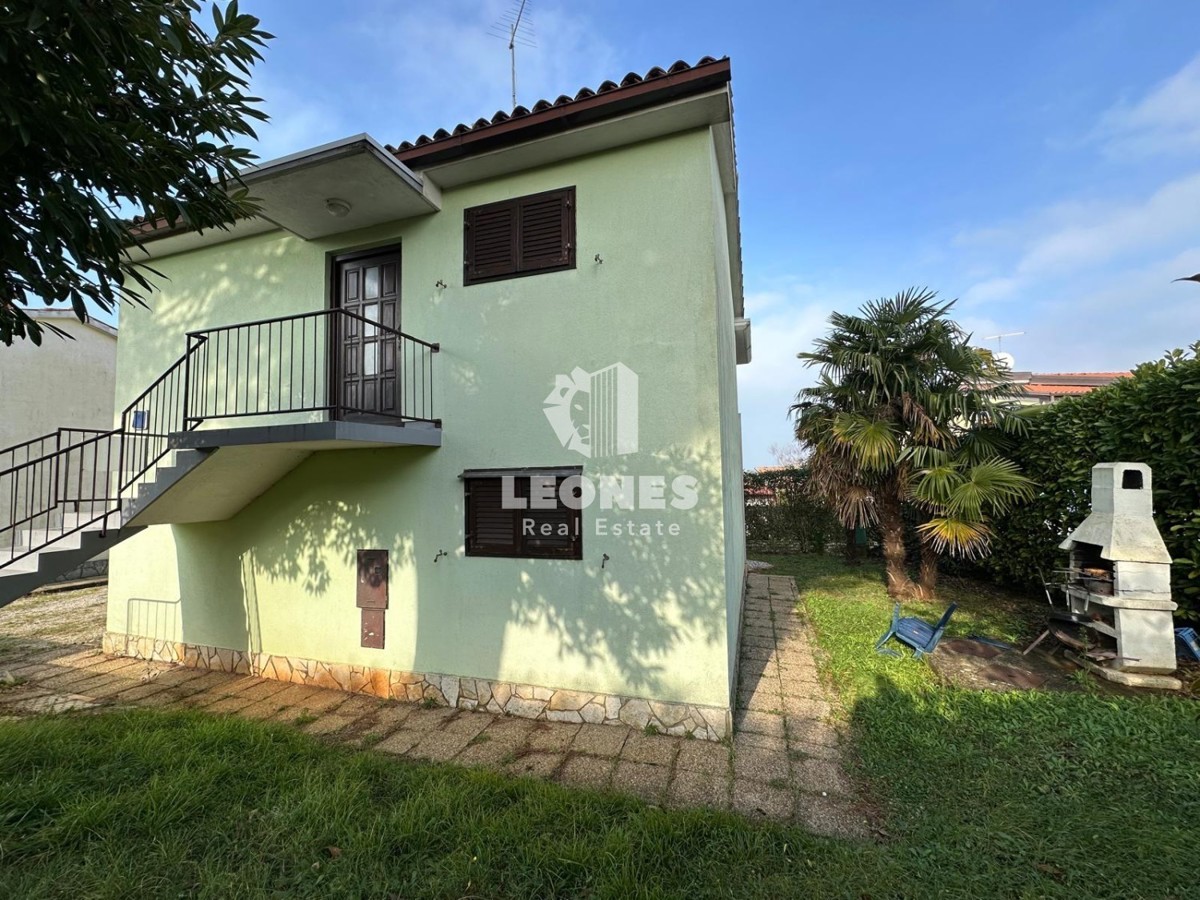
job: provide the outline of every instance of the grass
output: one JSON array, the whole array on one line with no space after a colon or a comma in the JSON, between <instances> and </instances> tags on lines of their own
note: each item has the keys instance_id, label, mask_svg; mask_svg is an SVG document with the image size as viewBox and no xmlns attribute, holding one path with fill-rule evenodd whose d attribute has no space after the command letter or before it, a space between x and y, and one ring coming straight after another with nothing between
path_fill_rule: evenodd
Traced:
<instances>
[{"instance_id":1,"label":"grass","mask_svg":"<svg viewBox=\"0 0 1200 900\"><path fill-rule=\"evenodd\" d=\"M1200 705L1170 698L1116 699L1080 693L974 693L940 685L924 663L878 656L871 649L891 613L875 566L847 569L827 558L778 557L775 571L796 574L823 651L822 665L840 689L856 743L849 762L879 812L884 838L877 844L821 839L797 828L753 823L724 812L656 809L631 799L448 766L422 764L326 744L283 726L192 712L127 711L0 722L0 897L595 897L1195 897L1194 857L1200 842ZM999 592L958 581L945 589L961 605L953 629L1016 639L1029 633L1040 609Z\"/></svg>"},{"instance_id":2,"label":"grass","mask_svg":"<svg viewBox=\"0 0 1200 900\"><path fill-rule=\"evenodd\" d=\"M869 889L871 875L889 864L875 849L821 839L795 829L753 825L730 814L654 809L634 800L448 766L420 764L324 744L283 727L229 717L141 710L0 724L0 896L396 897L760 897L857 895Z\"/></svg>"},{"instance_id":3,"label":"grass","mask_svg":"<svg viewBox=\"0 0 1200 900\"><path fill-rule=\"evenodd\" d=\"M922 870L932 884L945 884L960 871L971 871L985 893L1018 895L1195 896L1194 860L1200 837L1200 705L1190 699L1155 696L1120 698L1093 693L979 692L942 685L926 663L875 654L872 645L886 629L892 611L878 566L846 567L836 560L818 557L776 557L773 573L794 574L823 652L822 665L840 693L855 740L858 773L877 797L893 852L904 870ZM934 619L951 599L960 603L949 632L985 634L1016 642L1036 632L1045 612L1036 598L1023 599L973 582L950 580L938 604L911 603L905 610Z\"/></svg>"}]
</instances>

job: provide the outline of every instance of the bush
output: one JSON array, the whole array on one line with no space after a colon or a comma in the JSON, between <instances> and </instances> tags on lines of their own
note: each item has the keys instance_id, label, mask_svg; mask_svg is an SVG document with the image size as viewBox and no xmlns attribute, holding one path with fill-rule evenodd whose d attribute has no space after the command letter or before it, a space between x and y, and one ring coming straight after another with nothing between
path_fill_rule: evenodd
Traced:
<instances>
[{"instance_id":1,"label":"bush","mask_svg":"<svg viewBox=\"0 0 1200 900\"><path fill-rule=\"evenodd\" d=\"M1173 593L1182 614L1200 613L1200 363L1198 342L1187 351L1175 350L1158 361L1137 366L1132 376L1082 396L1061 400L1032 416L1030 431L1011 455L1026 475L1038 482L1037 498L995 521L992 553L983 564L998 580L1027 586L1040 583L1039 569L1047 575L1066 561L1058 546L1086 516L1090 507L1090 470L1097 462L1146 462L1152 469L1156 521L1175 563L1172 569Z\"/></svg>"},{"instance_id":2,"label":"bush","mask_svg":"<svg viewBox=\"0 0 1200 900\"><path fill-rule=\"evenodd\" d=\"M844 540L844 530L831 510L808 492L808 470L804 467L783 467L765 471L754 471L743 474L746 503L745 515L748 548L759 552L824 553L830 544Z\"/></svg>"}]
</instances>

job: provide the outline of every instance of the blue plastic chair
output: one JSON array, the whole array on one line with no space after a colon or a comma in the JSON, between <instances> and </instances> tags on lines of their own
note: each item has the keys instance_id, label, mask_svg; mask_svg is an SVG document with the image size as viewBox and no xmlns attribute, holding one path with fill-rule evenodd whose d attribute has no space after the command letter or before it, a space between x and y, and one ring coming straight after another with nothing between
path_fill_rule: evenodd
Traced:
<instances>
[{"instance_id":1,"label":"blue plastic chair","mask_svg":"<svg viewBox=\"0 0 1200 900\"><path fill-rule=\"evenodd\" d=\"M951 604L946 610L937 624L932 626L917 617L900 617L900 604L896 603L890 628L879 640L875 646L877 653L895 656L901 655L898 651L884 646L893 636L912 648L916 659L933 652L940 640L958 604Z\"/></svg>"},{"instance_id":2,"label":"blue plastic chair","mask_svg":"<svg viewBox=\"0 0 1200 900\"><path fill-rule=\"evenodd\" d=\"M1178 646L1181 648L1196 661L1200 661L1200 638L1195 630L1189 627L1174 628L1174 631Z\"/></svg>"}]
</instances>

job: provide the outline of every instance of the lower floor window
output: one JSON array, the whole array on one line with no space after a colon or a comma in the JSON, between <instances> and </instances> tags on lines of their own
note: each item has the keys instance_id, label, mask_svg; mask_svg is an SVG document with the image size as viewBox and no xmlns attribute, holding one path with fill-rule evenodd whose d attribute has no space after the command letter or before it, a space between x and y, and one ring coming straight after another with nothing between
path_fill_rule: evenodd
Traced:
<instances>
[{"instance_id":1,"label":"lower floor window","mask_svg":"<svg viewBox=\"0 0 1200 900\"><path fill-rule=\"evenodd\" d=\"M579 468L556 469L469 470L464 472L466 551L467 556L582 559L582 529L580 503L570 503L582 496L578 484L581 472Z\"/></svg>"}]
</instances>

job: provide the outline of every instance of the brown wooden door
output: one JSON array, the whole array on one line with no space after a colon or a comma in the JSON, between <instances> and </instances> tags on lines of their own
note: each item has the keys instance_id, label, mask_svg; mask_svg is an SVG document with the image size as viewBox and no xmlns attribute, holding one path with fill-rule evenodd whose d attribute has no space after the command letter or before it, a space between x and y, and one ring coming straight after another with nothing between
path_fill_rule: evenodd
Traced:
<instances>
[{"instance_id":1,"label":"brown wooden door","mask_svg":"<svg viewBox=\"0 0 1200 900\"><path fill-rule=\"evenodd\" d=\"M335 304L355 316L338 316L330 337L339 347L336 377L339 391L340 417L345 418L380 418L400 415L397 356L400 349L396 335L400 327L400 252L396 250L337 260L335 275Z\"/></svg>"}]
</instances>

